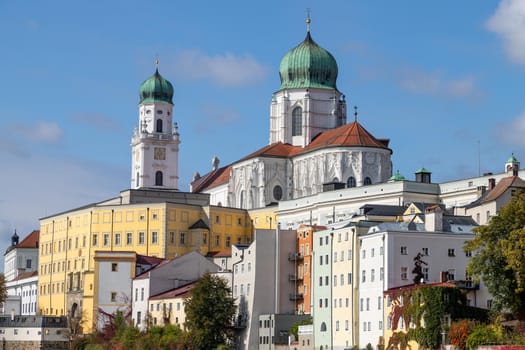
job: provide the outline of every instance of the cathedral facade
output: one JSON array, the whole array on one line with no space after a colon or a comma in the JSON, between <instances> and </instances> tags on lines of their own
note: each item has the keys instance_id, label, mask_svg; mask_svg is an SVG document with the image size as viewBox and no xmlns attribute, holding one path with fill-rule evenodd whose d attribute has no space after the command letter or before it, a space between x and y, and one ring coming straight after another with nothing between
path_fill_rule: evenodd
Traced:
<instances>
[{"instance_id":1,"label":"cathedral facade","mask_svg":"<svg viewBox=\"0 0 525 350\"><path fill-rule=\"evenodd\" d=\"M377 139L357 121L357 112L352 122L347 123L347 110L345 96L337 88L338 65L333 56L313 40L308 26L306 38L282 58L279 71L281 86L272 96L270 110L269 144L247 156L226 166L220 167L218 158L214 157L212 171L202 176L196 173L191 184L191 192L209 193L211 204L248 209L262 208L280 201L300 198L316 194L326 190L364 186L385 182L392 176L391 151L388 139Z\"/></svg>"}]
</instances>

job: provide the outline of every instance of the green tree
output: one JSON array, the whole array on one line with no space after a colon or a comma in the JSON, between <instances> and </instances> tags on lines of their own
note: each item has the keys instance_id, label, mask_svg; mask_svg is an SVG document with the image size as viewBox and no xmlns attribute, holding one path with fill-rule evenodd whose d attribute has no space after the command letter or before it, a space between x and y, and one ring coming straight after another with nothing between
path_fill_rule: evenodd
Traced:
<instances>
[{"instance_id":1,"label":"green tree","mask_svg":"<svg viewBox=\"0 0 525 350\"><path fill-rule=\"evenodd\" d=\"M475 252L474 256L470 259L467 269L473 276L482 278L493 298L492 310L496 312L507 310L518 312L524 310L525 302L525 266L523 262L525 258L525 229L525 194L521 192L516 194L510 202L501 208L498 215L492 218L488 224L475 229L475 238L465 244L465 250Z\"/></svg>"},{"instance_id":2,"label":"green tree","mask_svg":"<svg viewBox=\"0 0 525 350\"><path fill-rule=\"evenodd\" d=\"M191 334L190 340L191 344L194 349L216 349L219 345L229 343L232 339L233 334L231 326L236 310L234 300L231 296L231 290L228 286L226 280L206 273L196 284L192 291L191 297L185 301L186 322L185 323L186 328Z\"/></svg>"},{"instance_id":3,"label":"green tree","mask_svg":"<svg viewBox=\"0 0 525 350\"><path fill-rule=\"evenodd\" d=\"M0 273L0 303L2 303L6 301L7 295L7 291L5 281L5 277L3 273Z\"/></svg>"}]
</instances>

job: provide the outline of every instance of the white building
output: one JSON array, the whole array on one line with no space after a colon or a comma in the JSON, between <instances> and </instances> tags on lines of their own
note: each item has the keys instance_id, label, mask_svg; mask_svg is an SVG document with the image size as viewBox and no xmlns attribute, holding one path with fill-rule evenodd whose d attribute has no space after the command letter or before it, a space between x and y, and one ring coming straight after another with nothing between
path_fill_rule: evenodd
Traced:
<instances>
[{"instance_id":1,"label":"white building","mask_svg":"<svg viewBox=\"0 0 525 350\"><path fill-rule=\"evenodd\" d=\"M233 268L232 283L233 296L236 300L238 311L236 319L236 349L258 349L261 340L258 335L259 329L259 316L265 314L293 314L295 310L295 300L298 296L295 290L294 282L289 280L289 276L294 274L295 262L296 235L294 231L275 229L277 230L256 230L253 242L249 245L233 245L232 250L232 264Z\"/></svg>"},{"instance_id":2,"label":"white building","mask_svg":"<svg viewBox=\"0 0 525 350\"><path fill-rule=\"evenodd\" d=\"M486 309L490 303L490 296L484 285L475 285L466 274L466 266L471 253L463 251L464 243L473 238L472 228L477 227L470 217L461 217L444 215L437 206L433 212L426 211L424 224L406 223L383 223L371 228L368 233L359 235L359 317L359 335L358 344L361 349L369 343L375 346L381 342L384 330L388 323L384 318L383 292L392 288L414 283L414 259L419 253L424 263L422 267L424 280L419 282L440 282L444 279L450 281L455 281L459 287L465 289L469 305Z\"/></svg>"},{"instance_id":3,"label":"white building","mask_svg":"<svg viewBox=\"0 0 525 350\"><path fill-rule=\"evenodd\" d=\"M218 158L214 157L212 171L202 176L196 173L191 186L192 192L210 193L211 204L250 209L261 208L279 201L301 198L319 193L327 186L338 188L362 186L385 182L392 176L391 151L388 139L377 139L357 121L357 112L354 120L347 124L345 96L337 88L338 65L333 56L313 41L308 23L308 28L305 40L288 52L281 61L279 73L282 86L271 97L269 141L268 145L227 166L219 167Z\"/></svg>"},{"instance_id":4,"label":"white building","mask_svg":"<svg viewBox=\"0 0 525 350\"><path fill-rule=\"evenodd\" d=\"M37 315L38 287L38 272L36 271L19 274L14 280L6 282L7 297L5 303L3 312L4 314L27 315Z\"/></svg>"},{"instance_id":5,"label":"white building","mask_svg":"<svg viewBox=\"0 0 525 350\"><path fill-rule=\"evenodd\" d=\"M148 301L151 296L154 296L197 280L207 272L214 273L218 271L219 267L195 251L164 261L152 269L136 276L132 282L132 317L134 324L142 330L146 328L148 319Z\"/></svg>"},{"instance_id":6,"label":"white building","mask_svg":"<svg viewBox=\"0 0 525 350\"><path fill-rule=\"evenodd\" d=\"M4 256L4 272L5 280L8 281L15 279L19 274L36 271L38 270L38 262L39 230L34 230L21 241L20 242L16 230L11 238L11 246L8 247Z\"/></svg>"}]
</instances>

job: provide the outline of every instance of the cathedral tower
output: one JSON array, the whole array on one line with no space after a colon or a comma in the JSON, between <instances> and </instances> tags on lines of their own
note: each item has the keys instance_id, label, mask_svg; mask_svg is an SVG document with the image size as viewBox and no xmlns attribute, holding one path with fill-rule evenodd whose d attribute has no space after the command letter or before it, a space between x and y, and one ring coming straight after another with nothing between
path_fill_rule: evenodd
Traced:
<instances>
[{"instance_id":1,"label":"cathedral tower","mask_svg":"<svg viewBox=\"0 0 525 350\"><path fill-rule=\"evenodd\" d=\"M310 18L307 18L307 35L303 42L288 52L283 58L280 64L280 73L281 86L279 90L273 94L270 115L270 144L281 142L303 147L309 144L312 139L320 133L346 124L346 104L344 96L337 89L336 83L338 72L338 67L335 58L327 51L315 43L310 34Z\"/></svg>"},{"instance_id":2,"label":"cathedral tower","mask_svg":"<svg viewBox=\"0 0 525 350\"><path fill-rule=\"evenodd\" d=\"M157 188L178 189L178 151L180 143L177 122L172 125L173 97L173 85L158 73L158 61L156 70L153 76L143 82L140 88L139 117L139 125L135 127L131 143L132 152L131 189L146 188Z\"/></svg>"}]
</instances>

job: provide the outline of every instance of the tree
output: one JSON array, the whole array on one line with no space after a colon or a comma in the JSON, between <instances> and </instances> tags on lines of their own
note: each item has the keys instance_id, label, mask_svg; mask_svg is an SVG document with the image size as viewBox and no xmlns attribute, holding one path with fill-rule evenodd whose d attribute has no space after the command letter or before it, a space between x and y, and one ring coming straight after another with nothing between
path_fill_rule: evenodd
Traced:
<instances>
[{"instance_id":1,"label":"tree","mask_svg":"<svg viewBox=\"0 0 525 350\"><path fill-rule=\"evenodd\" d=\"M191 334L190 341L194 349L216 349L219 345L228 343L232 340L233 336L231 325L236 311L234 300L231 296L231 290L224 279L207 273L198 281L192 290L191 297L185 301L186 322L185 323L186 328Z\"/></svg>"},{"instance_id":2,"label":"tree","mask_svg":"<svg viewBox=\"0 0 525 350\"><path fill-rule=\"evenodd\" d=\"M0 273L0 304L4 303L6 301L7 295L7 291L5 281L5 275L2 273Z\"/></svg>"},{"instance_id":3,"label":"tree","mask_svg":"<svg viewBox=\"0 0 525 350\"><path fill-rule=\"evenodd\" d=\"M465 250L476 253L470 260L467 267L468 272L475 277L482 278L493 298L492 308L494 312L510 311L516 313L524 310L525 304L525 265L521 262L525 261L525 229L525 193L519 191L509 203L501 208L498 215L492 218L487 225L481 226L475 229L475 238L465 244Z\"/></svg>"}]
</instances>

